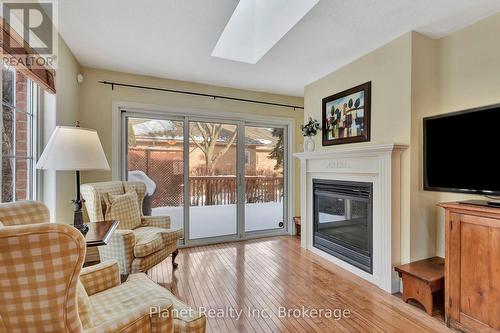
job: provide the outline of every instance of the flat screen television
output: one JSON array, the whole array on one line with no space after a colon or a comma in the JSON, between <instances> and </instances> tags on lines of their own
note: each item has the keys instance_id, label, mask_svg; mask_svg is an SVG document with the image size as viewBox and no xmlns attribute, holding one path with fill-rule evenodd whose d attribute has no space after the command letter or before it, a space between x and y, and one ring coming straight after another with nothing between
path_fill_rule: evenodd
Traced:
<instances>
[{"instance_id":1,"label":"flat screen television","mask_svg":"<svg viewBox=\"0 0 500 333\"><path fill-rule=\"evenodd\" d=\"M496 105L425 118L423 122L424 136L424 190L469 193L488 195L500 195L500 104Z\"/></svg>"}]
</instances>

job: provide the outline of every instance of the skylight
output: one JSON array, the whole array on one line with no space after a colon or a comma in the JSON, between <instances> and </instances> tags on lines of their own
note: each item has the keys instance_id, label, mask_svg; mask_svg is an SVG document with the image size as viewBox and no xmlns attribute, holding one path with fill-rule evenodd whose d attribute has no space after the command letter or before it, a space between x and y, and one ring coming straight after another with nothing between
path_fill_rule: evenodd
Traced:
<instances>
[{"instance_id":1,"label":"skylight","mask_svg":"<svg viewBox=\"0 0 500 333\"><path fill-rule=\"evenodd\" d=\"M248 63L255 64L290 30L320 1L318 0L240 0L234 12L219 39L211 55L216 57Z\"/></svg>"}]
</instances>

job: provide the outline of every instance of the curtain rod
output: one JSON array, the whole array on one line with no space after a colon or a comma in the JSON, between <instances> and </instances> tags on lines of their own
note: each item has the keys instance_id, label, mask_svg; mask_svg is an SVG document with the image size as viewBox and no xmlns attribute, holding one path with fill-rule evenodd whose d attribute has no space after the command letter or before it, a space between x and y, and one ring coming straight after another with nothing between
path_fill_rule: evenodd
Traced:
<instances>
[{"instance_id":1,"label":"curtain rod","mask_svg":"<svg viewBox=\"0 0 500 333\"><path fill-rule=\"evenodd\" d=\"M293 105L276 103L263 101L247 99L226 96L209 94L195 92L170 89L148 86L129 84L116 82L106 81L97 81L99 83L107 85L111 85L112 90L114 90L114 87L117 86L130 88L134 88L150 90L181 94L191 95L205 97L209 97L215 99L220 99L251 103L268 105L275 106L284 107L296 109L304 109L304 107L302 106Z\"/></svg>"}]
</instances>

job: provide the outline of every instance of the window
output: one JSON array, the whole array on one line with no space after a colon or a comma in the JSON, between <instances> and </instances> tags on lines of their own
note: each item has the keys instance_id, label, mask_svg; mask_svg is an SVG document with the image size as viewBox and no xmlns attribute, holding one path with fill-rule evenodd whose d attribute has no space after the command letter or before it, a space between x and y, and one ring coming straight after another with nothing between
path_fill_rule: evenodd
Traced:
<instances>
[{"instance_id":1,"label":"window","mask_svg":"<svg viewBox=\"0 0 500 333\"><path fill-rule=\"evenodd\" d=\"M1 187L0 202L11 202L20 200L35 199L35 183L34 158L36 151L36 114L37 106L38 86L17 70L3 65L2 70L2 111L1 122L2 134L1 138L2 152L2 160L1 167L2 175L0 179Z\"/></svg>"},{"instance_id":2,"label":"window","mask_svg":"<svg viewBox=\"0 0 500 333\"><path fill-rule=\"evenodd\" d=\"M249 166L251 161L251 155L250 151L246 150L245 151L245 166Z\"/></svg>"}]
</instances>

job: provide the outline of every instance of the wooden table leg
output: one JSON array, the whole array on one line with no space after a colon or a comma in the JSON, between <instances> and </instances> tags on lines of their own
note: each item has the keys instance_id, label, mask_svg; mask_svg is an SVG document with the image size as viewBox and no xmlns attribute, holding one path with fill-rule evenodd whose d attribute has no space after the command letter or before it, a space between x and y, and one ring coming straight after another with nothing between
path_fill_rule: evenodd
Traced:
<instances>
[{"instance_id":1,"label":"wooden table leg","mask_svg":"<svg viewBox=\"0 0 500 333\"><path fill-rule=\"evenodd\" d=\"M178 263L175 263L175 260L179 252L179 251L177 248L172 254L172 265L174 270L177 269L178 265Z\"/></svg>"}]
</instances>

